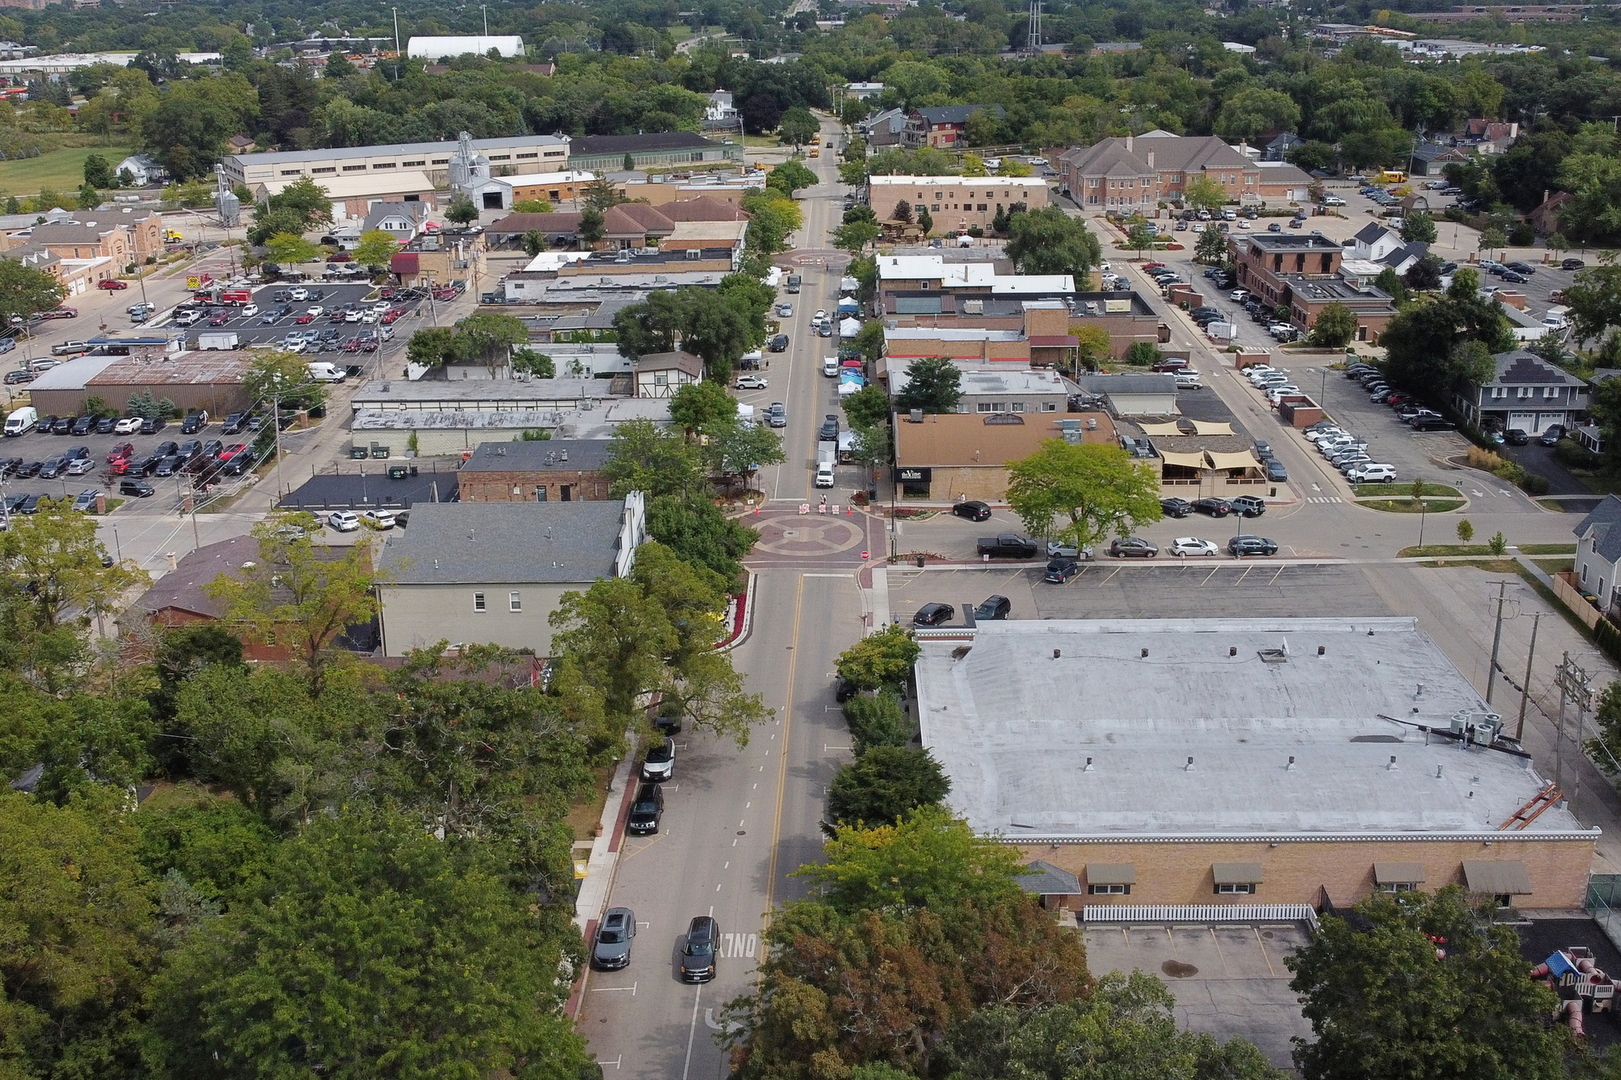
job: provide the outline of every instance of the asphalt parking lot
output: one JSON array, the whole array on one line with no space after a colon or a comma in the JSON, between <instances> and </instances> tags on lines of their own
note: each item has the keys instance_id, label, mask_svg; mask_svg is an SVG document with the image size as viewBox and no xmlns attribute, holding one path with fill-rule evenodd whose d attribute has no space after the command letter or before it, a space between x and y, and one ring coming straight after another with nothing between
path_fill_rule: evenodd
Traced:
<instances>
[{"instance_id":1,"label":"asphalt parking lot","mask_svg":"<svg viewBox=\"0 0 1621 1080\"><path fill-rule=\"evenodd\" d=\"M407 311L393 326L386 326L377 321L331 322L331 312L336 308L362 304L372 307L386 303L378 298L378 288L368 283L356 284L319 283L299 286L278 283L257 288L253 292L252 306L258 308L252 315L244 315L245 307L219 306L208 309L212 314L186 328L191 337L203 332L236 332L244 345L282 343L290 332L318 331L328 341L342 343L369 331L377 333L386 341L400 323L417 321L426 301L386 301L390 307L403 308ZM309 295L304 301L275 299L279 295L285 295L295 288L305 289ZM171 312L149 324L155 327L177 325ZM266 323L265 316L286 306L288 312ZM302 321L298 321L317 307L321 313ZM333 352L340 350L335 345L320 351Z\"/></svg>"}]
</instances>

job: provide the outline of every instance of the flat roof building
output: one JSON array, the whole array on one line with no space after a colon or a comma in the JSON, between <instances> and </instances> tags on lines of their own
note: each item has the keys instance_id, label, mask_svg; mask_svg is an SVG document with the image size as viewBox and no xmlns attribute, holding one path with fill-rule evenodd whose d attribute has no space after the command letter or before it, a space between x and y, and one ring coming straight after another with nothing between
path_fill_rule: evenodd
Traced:
<instances>
[{"instance_id":1,"label":"flat roof building","mask_svg":"<svg viewBox=\"0 0 1621 1080\"><path fill-rule=\"evenodd\" d=\"M1437 889L1451 883L1523 908L1580 908L1598 829L1584 827L1517 745L1500 737L1501 721L1412 618L1296 618L996 622L968 630L922 630L916 672L923 741L951 778L950 806L976 829L1078 877L1083 891L1070 905L1288 905L1351 904L1374 893Z\"/></svg>"},{"instance_id":2,"label":"flat roof building","mask_svg":"<svg viewBox=\"0 0 1621 1080\"><path fill-rule=\"evenodd\" d=\"M462 35L458 36L413 36L407 40L407 57L435 60L471 54L485 57L493 48L501 57L514 57L526 54L523 39L516 35Z\"/></svg>"},{"instance_id":3,"label":"flat roof building","mask_svg":"<svg viewBox=\"0 0 1621 1080\"><path fill-rule=\"evenodd\" d=\"M234 155L223 158L220 168L232 183L251 186L266 181L292 181L304 176L316 178L349 176L388 170L421 170L438 186L447 183L449 159L459 150L454 140ZM475 151L489 161L491 175L562 170L569 166L569 137L553 134L471 140Z\"/></svg>"}]
</instances>

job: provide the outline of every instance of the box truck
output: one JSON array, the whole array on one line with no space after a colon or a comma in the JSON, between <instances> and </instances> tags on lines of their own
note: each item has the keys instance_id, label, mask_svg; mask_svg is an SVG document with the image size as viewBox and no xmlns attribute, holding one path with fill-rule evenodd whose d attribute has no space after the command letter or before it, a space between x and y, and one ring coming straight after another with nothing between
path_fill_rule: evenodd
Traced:
<instances>
[{"instance_id":1,"label":"box truck","mask_svg":"<svg viewBox=\"0 0 1621 1080\"><path fill-rule=\"evenodd\" d=\"M240 338L238 332L228 331L205 331L198 334L197 340L199 349L204 351L221 350L235 350L240 348Z\"/></svg>"},{"instance_id":2,"label":"box truck","mask_svg":"<svg viewBox=\"0 0 1621 1080\"><path fill-rule=\"evenodd\" d=\"M814 486L818 488L830 488L834 486L834 471L837 458L837 443L832 441L822 441L818 443L816 468Z\"/></svg>"}]
</instances>

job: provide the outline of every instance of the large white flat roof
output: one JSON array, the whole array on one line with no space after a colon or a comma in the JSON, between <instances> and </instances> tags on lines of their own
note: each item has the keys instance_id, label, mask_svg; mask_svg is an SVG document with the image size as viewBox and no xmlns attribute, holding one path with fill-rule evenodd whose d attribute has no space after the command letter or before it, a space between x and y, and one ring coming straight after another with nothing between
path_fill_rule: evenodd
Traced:
<instances>
[{"instance_id":1,"label":"large white flat roof","mask_svg":"<svg viewBox=\"0 0 1621 1080\"><path fill-rule=\"evenodd\" d=\"M958 175L935 176L886 175L871 175L868 180L869 186L882 187L940 187L959 185L988 188L1005 187L1036 188L1044 186L1044 181L1039 177L966 176Z\"/></svg>"},{"instance_id":2,"label":"large white flat roof","mask_svg":"<svg viewBox=\"0 0 1621 1080\"><path fill-rule=\"evenodd\" d=\"M1546 785L1526 758L1425 733L1411 723L1447 730L1454 713L1488 711L1473 688L1411 619L1303 619L1016 621L981 624L965 653L962 638L923 640L917 673L923 741L952 778L948 803L980 832L1021 839L1372 835L1445 835L1493 833ZM1567 809L1548 808L1519 837L1581 830Z\"/></svg>"}]
</instances>

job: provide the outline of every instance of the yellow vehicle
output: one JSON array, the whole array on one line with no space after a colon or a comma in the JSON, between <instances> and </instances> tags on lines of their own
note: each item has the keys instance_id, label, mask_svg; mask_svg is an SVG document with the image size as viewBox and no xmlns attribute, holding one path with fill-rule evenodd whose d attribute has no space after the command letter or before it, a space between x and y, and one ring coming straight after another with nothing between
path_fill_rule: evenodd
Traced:
<instances>
[{"instance_id":1,"label":"yellow vehicle","mask_svg":"<svg viewBox=\"0 0 1621 1080\"><path fill-rule=\"evenodd\" d=\"M809 151L809 157L814 158L819 157L819 149L814 147Z\"/></svg>"},{"instance_id":2,"label":"yellow vehicle","mask_svg":"<svg viewBox=\"0 0 1621 1080\"><path fill-rule=\"evenodd\" d=\"M1380 179L1387 184L1398 184L1405 183L1408 178L1406 171L1385 169L1380 175Z\"/></svg>"},{"instance_id":3,"label":"yellow vehicle","mask_svg":"<svg viewBox=\"0 0 1621 1080\"><path fill-rule=\"evenodd\" d=\"M166 229L163 236L164 242L179 242L183 240L183 236L179 231L171 229Z\"/></svg>"},{"instance_id":4,"label":"yellow vehicle","mask_svg":"<svg viewBox=\"0 0 1621 1080\"><path fill-rule=\"evenodd\" d=\"M810 141L810 145L815 146L820 145L820 139L819 134L815 134L817 135L813 135Z\"/></svg>"}]
</instances>

